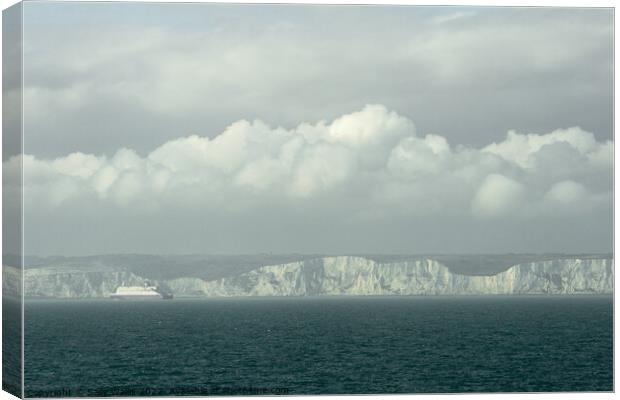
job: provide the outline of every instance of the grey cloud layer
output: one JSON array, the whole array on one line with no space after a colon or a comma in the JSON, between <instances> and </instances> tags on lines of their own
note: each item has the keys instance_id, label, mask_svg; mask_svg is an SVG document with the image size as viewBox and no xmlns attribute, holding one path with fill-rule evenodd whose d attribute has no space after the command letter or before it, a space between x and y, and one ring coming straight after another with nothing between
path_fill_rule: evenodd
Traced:
<instances>
[{"instance_id":1,"label":"grey cloud layer","mask_svg":"<svg viewBox=\"0 0 620 400\"><path fill-rule=\"evenodd\" d=\"M49 157L72 151L113 154L119 147L128 146L143 154L165 141L192 133L214 135L234 120L260 118L289 128L301 121L331 119L373 102L413 117L424 132L442 132L451 142L479 146L497 139L496 133L512 130L547 132L559 126L581 126L604 139L611 138L612 60L612 14L609 10L565 9L377 7L259 7L243 14L244 7L185 7L180 4L167 9L177 17L146 22L138 18L159 5L143 5L143 13L132 13L121 5L97 6L123 15L134 24L103 23L84 7L81 19L62 26L63 13L52 7L36 3L25 7L25 103L26 152ZM201 24L182 26L189 14L213 18Z\"/></svg>"},{"instance_id":2,"label":"grey cloud layer","mask_svg":"<svg viewBox=\"0 0 620 400\"><path fill-rule=\"evenodd\" d=\"M33 219L70 211L88 215L111 210L120 215L136 214L158 221L184 213L195 216L206 224L234 222L234 229L245 229L258 214L287 220L301 227L309 217L361 230L397 220L415 225L419 221L451 219L475 224L497 224L509 230L515 221L528 221L534 229L553 223L554 219L606 218L611 216L613 149L612 141L597 141L593 134L576 127L541 134L509 132L504 140L478 148L450 144L444 137L432 134L418 135L413 121L379 105L368 105L361 110L327 121L300 124L294 129L275 128L259 120L235 122L214 138L191 136L168 141L143 157L124 147L111 156L76 153L53 159L44 159L29 155L23 156L25 211L32 211ZM4 163L5 177L12 177L11 170L19 167L20 157L15 157Z\"/></svg>"},{"instance_id":3,"label":"grey cloud layer","mask_svg":"<svg viewBox=\"0 0 620 400\"><path fill-rule=\"evenodd\" d=\"M553 252L609 252L612 244L612 209L613 9L400 7L93 3L31 2L24 5L24 160L26 183L26 252L30 254L84 254L117 252L186 253L302 252L306 253ZM15 110L2 110L8 125L18 120ZM4 86L8 98L16 93L11 84ZM4 157L6 170L19 161Z\"/></svg>"}]
</instances>

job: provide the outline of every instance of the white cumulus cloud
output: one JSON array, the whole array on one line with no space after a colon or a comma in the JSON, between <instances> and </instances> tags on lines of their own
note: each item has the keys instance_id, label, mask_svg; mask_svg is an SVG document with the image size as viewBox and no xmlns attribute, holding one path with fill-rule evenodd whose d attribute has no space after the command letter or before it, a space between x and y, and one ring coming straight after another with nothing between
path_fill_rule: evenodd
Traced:
<instances>
[{"instance_id":1,"label":"white cumulus cloud","mask_svg":"<svg viewBox=\"0 0 620 400\"><path fill-rule=\"evenodd\" d=\"M522 184L512 179L506 177L500 174L492 174L486 177L474 198L472 204L472 209L475 214L485 217L494 217L512 213L516 211L522 205L525 190Z\"/></svg>"},{"instance_id":2,"label":"white cumulus cloud","mask_svg":"<svg viewBox=\"0 0 620 400\"><path fill-rule=\"evenodd\" d=\"M53 159L40 159L31 155L24 155L24 187L27 203L41 208L92 207L103 204L129 209L149 209L153 212L165 212L178 206L223 212L246 207L246 212L258 212L276 199L292 209L302 202L317 202L322 208L348 219L375 217L384 218L390 215L464 215L486 219L545 214L549 204L579 204L587 208L606 206L601 198L611 197L612 143L597 141L593 134L574 127L543 134L509 132L504 140L479 148L452 145L442 136L435 134L418 135L413 121L381 105L369 105L360 110L329 121L303 123L291 129L271 126L260 120L235 122L215 137L193 135L168 141L144 156L131 149L121 148L112 156L75 153ZM18 157L5 161L5 168L15 168Z\"/></svg>"}]
</instances>

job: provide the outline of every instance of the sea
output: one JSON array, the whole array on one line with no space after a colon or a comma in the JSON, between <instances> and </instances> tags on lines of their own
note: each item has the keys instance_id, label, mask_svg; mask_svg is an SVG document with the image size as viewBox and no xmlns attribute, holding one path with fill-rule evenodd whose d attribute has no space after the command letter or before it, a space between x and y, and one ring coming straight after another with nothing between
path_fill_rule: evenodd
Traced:
<instances>
[{"instance_id":1,"label":"sea","mask_svg":"<svg viewBox=\"0 0 620 400\"><path fill-rule=\"evenodd\" d=\"M511 296L430 297L354 297L177 299L165 301L61 300L27 300L25 304L25 393L27 397L269 395L425 393L613 391L613 302L611 296Z\"/></svg>"}]
</instances>

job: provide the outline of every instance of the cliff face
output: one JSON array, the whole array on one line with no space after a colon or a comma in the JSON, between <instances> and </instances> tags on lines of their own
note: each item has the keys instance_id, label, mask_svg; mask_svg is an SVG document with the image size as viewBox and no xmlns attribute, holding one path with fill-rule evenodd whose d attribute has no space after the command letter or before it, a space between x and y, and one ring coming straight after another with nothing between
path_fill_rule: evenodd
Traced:
<instances>
[{"instance_id":1,"label":"cliff face","mask_svg":"<svg viewBox=\"0 0 620 400\"><path fill-rule=\"evenodd\" d=\"M35 268L25 270L24 281L24 292L26 297L84 298L108 297L119 286L125 285L130 286L144 286L147 280L130 272L109 270L101 271L84 271L72 269L56 268Z\"/></svg>"},{"instance_id":2,"label":"cliff face","mask_svg":"<svg viewBox=\"0 0 620 400\"><path fill-rule=\"evenodd\" d=\"M276 266L269 266L237 276L203 283L203 293L208 296L303 296L326 295L458 295L481 294L565 294L588 293L611 293L613 289L613 261L608 259L571 259L535 262L513 266L506 271L492 276L473 276L453 274L447 267L431 259L385 264L380 264L364 258L354 257L331 257Z\"/></svg>"},{"instance_id":3,"label":"cliff face","mask_svg":"<svg viewBox=\"0 0 620 400\"><path fill-rule=\"evenodd\" d=\"M318 258L278 265L266 266L233 276L212 280L188 277L149 282L167 287L177 296L199 296L216 297L239 296L306 296L335 295L468 295L501 294L600 294L613 292L613 260L609 258L575 258L523 263L495 275L485 276L462 275L453 273L443 264L430 258L399 262L381 263L362 257L343 256ZM57 267L26 268L24 286L26 297L55 297L66 298L107 297L121 285L143 286L148 280L129 271L106 269L96 271ZM12 289L4 285L5 294ZM10 272L10 267L5 267L5 273Z\"/></svg>"}]
</instances>

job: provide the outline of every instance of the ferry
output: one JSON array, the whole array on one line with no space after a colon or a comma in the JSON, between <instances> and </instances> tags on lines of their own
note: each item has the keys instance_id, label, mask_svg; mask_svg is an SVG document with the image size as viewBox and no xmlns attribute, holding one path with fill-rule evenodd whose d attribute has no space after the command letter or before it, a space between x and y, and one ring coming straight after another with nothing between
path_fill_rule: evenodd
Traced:
<instances>
[{"instance_id":1,"label":"ferry","mask_svg":"<svg viewBox=\"0 0 620 400\"><path fill-rule=\"evenodd\" d=\"M173 299L173 294L166 292L155 286L150 286L146 285L144 286L121 286L117 288L115 292L110 295L110 298L114 299L125 300L135 299L144 300L150 300Z\"/></svg>"}]
</instances>

